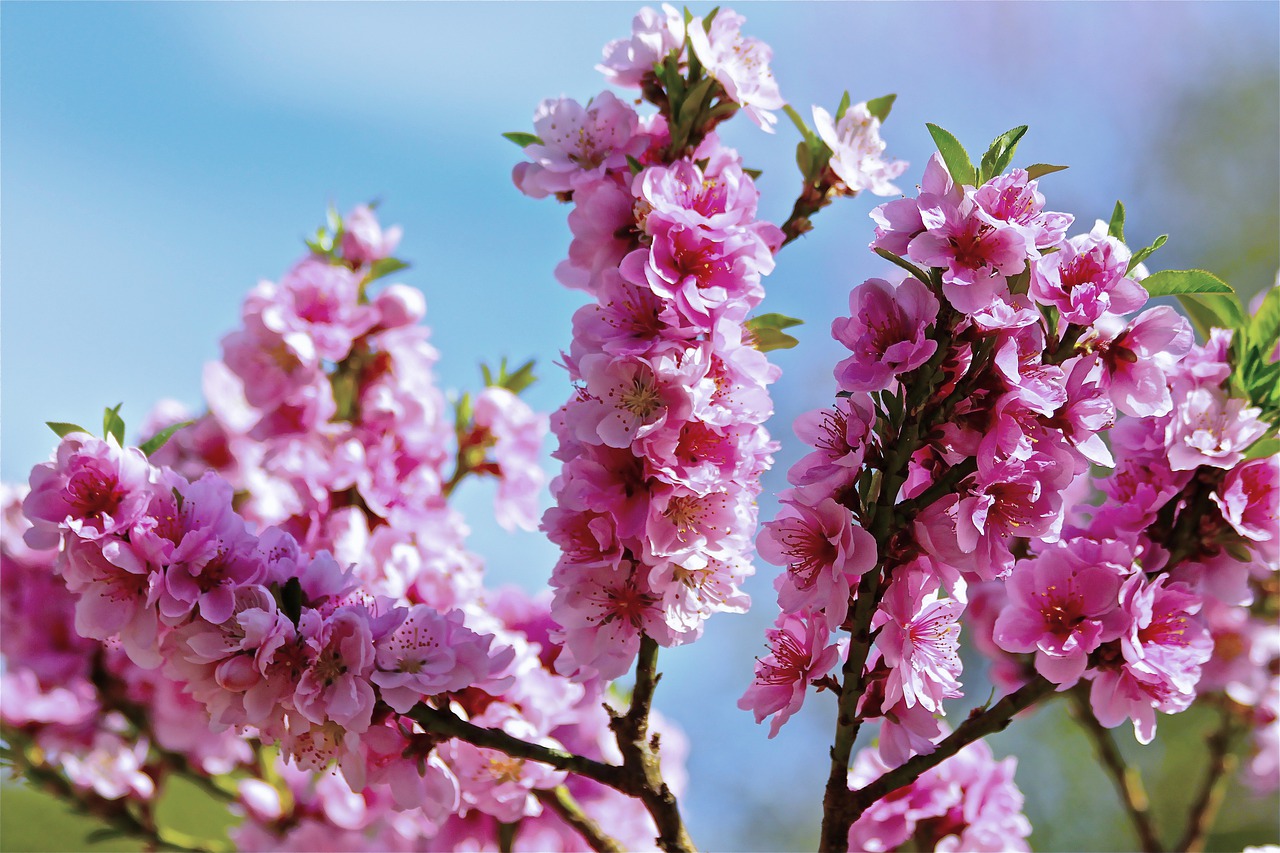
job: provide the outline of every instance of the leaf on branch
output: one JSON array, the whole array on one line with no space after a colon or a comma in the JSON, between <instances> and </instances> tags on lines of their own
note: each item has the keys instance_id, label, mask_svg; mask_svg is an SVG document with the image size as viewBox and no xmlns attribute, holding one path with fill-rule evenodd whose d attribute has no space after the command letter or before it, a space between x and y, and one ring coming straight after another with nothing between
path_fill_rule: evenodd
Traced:
<instances>
[{"instance_id":1,"label":"leaf on branch","mask_svg":"<svg viewBox=\"0 0 1280 853\"><path fill-rule=\"evenodd\" d=\"M536 144L540 145L544 144L540 137L534 134L525 132L507 132L500 135L522 148Z\"/></svg>"},{"instance_id":2,"label":"leaf on branch","mask_svg":"<svg viewBox=\"0 0 1280 853\"><path fill-rule=\"evenodd\" d=\"M977 185L977 176L968 153L958 140L951 133L936 125L927 122L926 126L940 153L954 182L958 185Z\"/></svg>"},{"instance_id":3,"label":"leaf on branch","mask_svg":"<svg viewBox=\"0 0 1280 853\"><path fill-rule=\"evenodd\" d=\"M1213 294L1217 293L1234 295L1234 290L1226 283L1210 272L1194 270L1166 270L1155 273L1143 280L1142 284L1151 297L1190 294Z\"/></svg>"},{"instance_id":4,"label":"leaf on branch","mask_svg":"<svg viewBox=\"0 0 1280 853\"><path fill-rule=\"evenodd\" d=\"M399 271L408 268L410 264L397 258L387 257L378 260L372 263L369 271L365 279L366 283L371 282Z\"/></svg>"},{"instance_id":5,"label":"leaf on branch","mask_svg":"<svg viewBox=\"0 0 1280 853\"><path fill-rule=\"evenodd\" d=\"M60 439L71 433L76 432L88 433L89 431L78 425L70 423L60 422L46 422L47 425Z\"/></svg>"},{"instance_id":6,"label":"leaf on branch","mask_svg":"<svg viewBox=\"0 0 1280 853\"><path fill-rule=\"evenodd\" d=\"M149 457L155 452L164 446L171 437L179 430L195 424L195 420L187 420L162 429L141 445L140 448L145 455Z\"/></svg>"},{"instance_id":7,"label":"leaf on branch","mask_svg":"<svg viewBox=\"0 0 1280 853\"><path fill-rule=\"evenodd\" d=\"M1159 235L1151 245L1140 250L1132 256L1130 261L1126 269L1126 274L1132 272L1137 266L1145 261L1152 254L1167 242L1168 235Z\"/></svg>"},{"instance_id":8,"label":"leaf on branch","mask_svg":"<svg viewBox=\"0 0 1280 853\"><path fill-rule=\"evenodd\" d=\"M883 123L887 119L896 100L896 94L889 94L866 101L866 106L869 114L876 118Z\"/></svg>"},{"instance_id":9,"label":"leaf on branch","mask_svg":"<svg viewBox=\"0 0 1280 853\"><path fill-rule=\"evenodd\" d=\"M762 176L763 172L761 169L756 169L744 168L743 172L748 175L754 180L758 180Z\"/></svg>"},{"instance_id":10,"label":"leaf on branch","mask_svg":"<svg viewBox=\"0 0 1280 853\"><path fill-rule=\"evenodd\" d=\"M113 408L104 408L103 437L115 437L118 444L123 447L125 436L125 422L118 412L123 404L121 403Z\"/></svg>"},{"instance_id":11,"label":"leaf on branch","mask_svg":"<svg viewBox=\"0 0 1280 853\"><path fill-rule=\"evenodd\" d=\"M988 180L1003 173L1011 161L1019 141L1027 131L1028 127L1024 125L1012 129L997 137L991 144L982 159L978 176L978 181L984 183Z\"/></svg>"},{"instance_id":12,"label":"leaf on branch","mask_svg":"<svg viewBox=\"0 0 1280 853\"><path fill-rule=\"evenodd\" d=\"M1108 235L1122 242L1125 242L1124 231L1126 213L1125 208L1122 202L1118 200L1114 208L1108 227Z\"/></svg>"},{"instance_id":13,"label":"leaf on branch","mask_svg":"<svg viewBox=\"0 0 1280 853\"><path fill-rule=\"evenodd\" d=\"M745 324L757 349L762 352L766 352L778 349L787 349L795 347L800 341L781 330L804 324L803 321L777 313L770 313L751 318Z\"/></svg>"},{"instance_id":14,"label":"leaf on branch","mask_svg":"<svg viewBox=\"0 0 1280 853\"><path fill-rule=\"evenodd\" d=\"M843 92L840 102L837 107L836 116L836 121L839 121L845 114L851 104L851 98L847 90Z\"/></svg>"},{"instance_id":15,"label":"leaf on branch","mask_svg":"<svg viewBox=\"0 0 1280 853\"><path fill-rule=\"evenodd\" d=\"M797 128L806 141L813 147L821 143L815 133L808 127L803 118L799 115L797 111L788 104L783 106L783 111Z\"/></svg>"},{"instance_id":16,"label":"leaf on branch","mask_svg":"<svg viewBox=\"0 0 1280 853\"><path fill-rule=\"evenodd\" d=\"M1043 176L1068 169L1068 166L1039 163L1027 167L1026 170L1030 179L1037 179Z\"/></svg>"},{"instance_id":17,"label":"leaf on branch","mask_svg":"<svg viewBox=\"0 0 1280 853\"><path fill-rule=\"evenodd\" d=\"M1257 312L1248 323L1247 339L1249 348L1260 352L1267 358L1280 341L1280 288L1272 288L1265 296Z\"/></svg>"}]
</instances>

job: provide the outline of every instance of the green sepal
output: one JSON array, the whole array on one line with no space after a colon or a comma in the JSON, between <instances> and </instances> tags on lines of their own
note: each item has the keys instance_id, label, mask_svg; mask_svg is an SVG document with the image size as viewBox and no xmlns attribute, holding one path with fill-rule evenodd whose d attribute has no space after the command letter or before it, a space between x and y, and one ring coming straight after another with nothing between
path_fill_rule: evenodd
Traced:
<instances>
[{"instance_id":1,"label":"green sepal","mask_svg":"<svg viewBox=\"0 0 1280 853\"><path fill-rule=\"evenodd\" d=\"M630 171L633 176L644 170L645 166L641 162L631 155L627 154L626 158Z\"/></svg>"},{"instance_id":2,"label":"green sepal","mask_svg":"<svg viewBox=\"0 0 1280 853\"><path fill-rule=\"evenodd\" d=\"M837 122L843 117L848 109L851 105L851 98L849 93L846 89L843 93L837 108L835 117Z\"/></svg>"},{"instance_id":3,"label":"green sepal","mask_svg":"<svg viewBox=\"0 0 1280 853\"><path fill-rule=\"evenodd\" d=\"M149 457L155 452L164 446L174 433L181 429L194 424L195 420L187 420L167 427L158 432L145 442L138 447L145 455Z\"/></svg>"},{"instance_id":4,"label":"green sepal","mask_svg":"<svg viewBox=\"0 0 1280 853\"><path fill-rule=\"evenodd\" d=\"M937 125L928 122L926 126L946 165L952 179L957 185L977 185L977 176L968 153L954 135Z\"/></svg>"},{"instance_id":5,"label":"green sepal","mask_svg":"<svg viewBox=\"0 0 1280 853\"><path fill-rule=\"evenodd\" d=\"M396 258L389 257L380 259L372 263L369 270L365 278L366 283L371 282L399 271L408 268L410 265L406 262Z\"/></svg>"},{"instance_id":6,"label":"green sepal","mask_svg":"<svg viewBox=\"0 0 1280 853\"><path fill-rule=\"evenodd\" d=\"M1136 252L1131 258L1126 268L1126 275L1134 270L1137 266L1145 261L1152 254L1167 242L1168 235L1159 235L1152 244Z\"/></svg>"}]
</instances>

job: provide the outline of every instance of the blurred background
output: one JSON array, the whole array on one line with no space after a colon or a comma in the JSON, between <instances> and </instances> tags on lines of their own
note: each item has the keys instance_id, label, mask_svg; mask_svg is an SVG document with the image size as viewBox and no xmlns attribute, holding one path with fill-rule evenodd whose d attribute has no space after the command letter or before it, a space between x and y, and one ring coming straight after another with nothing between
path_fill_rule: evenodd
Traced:
<instances>
[{"instance_id":1,"label":"blurred background","mask_svg":"<svg viewBox=\"0 0 1280 853\"><path fill-rule=\"evenodd\" d=\"M509 178L520 152L499 133L529 129L537 101L564 94L584 101L603 87L594 66L606 41L627 35L636 6L627 3L517 4L54 4L10 2L0 7L0 196L5 220L0 251L1 475L20 482L54 445L44 420L94 423L103 406L124 401L123 415L134 425L161 396L199 406L201 365L219 356L218 338L237 324L240 299L259 278L277 278L303 251L302 238L323 221L324 208L381 199L381 221L406 229L399 254L414 264L401 279L425 290L445 388L478 388L480 361L537 359L541 380L527 395L541 410L554 410L570 392L556 361L581 295L557 286L551 272L568 248L567 208L519 196ZM1019 123L1031 125L1014 161L1070 164L1041 183L1051 209L1073 212L1082 231L1124 199L1132 246L1169 234L1152 268L1206 267L1230 281L1247 298L1276 279L1280 134L1280 4L1190 3L741 4L747 32L772 44L781 92L806 116L814 103L833 109L846 88L857 101L896 91L899 98L884 132L890 154L913 163L901 185L910 188L932 150L924 122L940 123L980 155L990 138ZM810 849L815 843L834 707L816 695L773 742L736 706L773 617L772 568L763 565L749 587L757 606L749 616L712 619L703 641L663 656L659 708L686 729L693 744L686 806L693 838L708 849ZM847 290L884 267L868 250L872 197L840 202L815 218L816 230L785 250L764 308L805 319L798 348L773 354L786 373L775 387L774 433L785 443L766 485L760 515L770 519L788 467L802 452L788 426L798 413L827 404L838 347L828 336L830 318L847 310ZM1057 702L990 741L998 756L1016 753L1036 850L1125 850L1136 845L1087 741ZM1161 720L1158 742L1139 750L1127 726L1116 737L1148 777L1157 815L1175 827L1198 776L1206 720L1193 713ZM508 535L493 524L486 484L469 483L459 494L493 581L542 587L556 555L538 534ZM0 842L5 850L114 849L86 841L93 824L70 817L38 795L5 785ZM783 121L775 137L740 119L723 134L762 175L763 216L784 220L797 188L794 130ZM1276 802L1232 790L1210 849L1280 841ZM219 818L180 794L167 808L185 827L216 829ZM964 674L971 705L989 696L979 659Z\"/></svg>"}]
</instances>

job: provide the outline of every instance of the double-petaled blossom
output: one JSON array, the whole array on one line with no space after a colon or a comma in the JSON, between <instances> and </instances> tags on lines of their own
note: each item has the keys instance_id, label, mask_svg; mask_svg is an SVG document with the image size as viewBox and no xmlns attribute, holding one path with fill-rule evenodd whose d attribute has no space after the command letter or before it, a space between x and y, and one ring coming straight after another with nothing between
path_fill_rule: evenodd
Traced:
<instances>
[{"instance_id":1,"label":"double-petaled blossom","mask_svg":"<svg viewBox=\"0 0 1280 853\"><path fill-rule=\"evenodd\" d=\"M1209 386L1193 388L1177 402L1166 429L1166 442L1171 467L1176 471L1193 470L1203 465L1227 469L1231 468L1243 459L1245 450L1269 428L1258 417L1262 410L1238 398L1230 398L1222 390Z\"/></svg>"},{"instance_id":2,"label":"double-petaled blossom","mask_svg":"<svg viewBox=\"0 0 1280 853\"><path fill-rule=\"evenodd\" d=\"M32 524L23 537L31 548L47 549L57 545L61 531L70 532L80 539L94 540L122 532L141 518L150 497L148 468L145 456L133 448L121 448L113 438L98 439L79 432L70 434L59 444L55 460L35 466L31 473L31 489L24 501L23 511Z\"/></svg>"},{"instance_id":3,"label":"double-petaled blossom","mask_svg":"<svg viewBox=\"0 0 1280 853\"><path fill-rule=\"evenodd\" d=\"M526 194L536 198L573 190L578 183L599 178L608 169L626 169L627 157L641 154L647 143L637 132L639 120L633 109L610 92L601 92L585 107L573 99L565 98L543 100L534 115L534 128L539 140L524 148L532 162L518 164L513 175L516 185Z\"/></svg>"},{"instance_id":4,"label":"double-petaled blossom","mask_svg":"<svg viewBox=\"0 0 1280 853\"><path fill-rule=\"evenodd\" d=\"M1147 293L1138 282L1128 276L1127 269L1132 255L1124 244L1105 233L1106 224L1098 223L1101 227L1086 235L1077 236L1061 243L1058 251L1045 256L1033 264L1030 282L1030 293L1039 303L1056 307L1063 321L1088 327L1106 313L1118 315L1131 313L1143 307L1147 300Z\"/></svg>"},{"instance_id":5,"label":"double-petaled blossom","mask_svg":"<svg viewBox=\"0 0 1280 853\"><path fill-rule=\"evenodd\" d=\"M646 74L652 73L655 65L660 62L672 51L681 48L684 42L685 24L683 15L670 5L663 4L661 13L645 6L633 19L631 38L616 39L606 44L603 50L603 61L597 67L612 84L625 87L640 87Z\"/></svg>"},{"instance_id":6,"label":"double-petaled blossom","mask_svg":"<svg viewBox=\"0 0 1280 853\"><path fill-rule=\"evenodd\" d=\"M938 343L928 337L927 330L937 319L939 303L924 284L913 277L907 277L895 286L882 279L869 279L849 292L850 316L838 318L832 323L832 336L854 354L836 365L836 379L842 389L848 391L876 391L888 388L893 380L923 365L936 351Z\"/></svg>"},{"instance_id":7,"label":"double-petaled blossom","mask_svg":"<svg viewBox=\"0 0 1280 853\"><path fill-rule=\"evenodd\" d=\"M1167 414L1172 408L1172 399L1168 390L1167 374L1179 360L1189 352L1193 342L1191 327L1187 320L1166 305L1146 310L1128 324L1117 315L1105 314L1098 318L1084 341L1087 348L1098 353L1105 370L1105 384L1117 409L1133 417L1143 418Z\"/></svg>"},{"instance_id":8,"label":"double-petaled blossom","mask_svg":"<svg viewBox=\"0 0 1280 853\"><path fill-rule=\"evenodd\" d=\"M1229 525L1241 536L1250 541L1263 555L1274 561L1280 544L1277 519L1280 513L1280 457L1271 456L1241 463L1229 470L1218 488L1211 496Z\"/></svg>"}]
</instances>

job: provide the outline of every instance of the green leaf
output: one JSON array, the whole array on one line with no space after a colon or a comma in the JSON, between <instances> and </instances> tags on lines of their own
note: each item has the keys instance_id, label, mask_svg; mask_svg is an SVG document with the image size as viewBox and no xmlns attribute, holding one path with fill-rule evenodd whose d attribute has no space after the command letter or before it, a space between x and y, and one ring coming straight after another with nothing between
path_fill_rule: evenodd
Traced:
<instances>
[{"instance_id":1,"label":"green leaf","mask_svg":"<svg viewBox=\"0 0 1280 853\"><path fill-rule=\"evenodd\" d=\"M194 424L195 420L187 420L167 427L158 432L140 446L140 448L145 455L149 457L155 452L164 446L174 433L181 429Z\"/></svg>"},{"instance_id":2,"label":"green leaf","mask_svg":"<svg viewBox=\"0 0 1280 853\"><path fill-rule=\"evenodd\" d=\"M876 118L883 123L887 118L896 100L896 94L889 94L870 100L866 102L866 107L870 115Z\"/></svg>"},{"instance_id":3,"label":"green leaf","mask_svg":"<svg viewBox=\"0 0 1280 853\"><path fill-rule=\"evenodd\" d=\"M694 85L685 95L680 104L677 117L677 122L681 127L692 129L705 106L712 88L716 83L715 78L707 77Z\"/></svg>"},{"instance_id":4,"label":"green leaf","mask_svg":"<svg viewBox=\"0 0 1280 853\"><path fill-rule=\"evenodd\" d=\"M836 120L839 121L844 115L850 106L851 104L851 99L847 89L843 94L837 108L836 115Z\"/></svg>"},{"instance_id":5,"label":"green leaf","mask_svg":"<svg viewBox=\"0 0 1280 853\"><path fill-rule=\"evenodd\" d=\"M987 151L983 156L978 177L979 181L984 183L994 177L1003 173L1011 161L1019 141L1027 131L1028 127L1024 125L1011 129L993 140Z\"/></svg>"},{"instance_id":6,"label":"green leaf","mask_svg":"<svg viewBox=\"0 0 1280 853\"><path fill-rule=\"evenodd\" d=\"M802 141L797 143L796 154L796 162L799 169L806 181L810 180L813 169L813 158L808 142Z\"/></svg>"},{"instance_id":7,"label":"green leaf","mask_svg":"<svg viewBox=\"0 0 1280 853\"><path fill-rule=\"evenodd\" d=\"M326 221L328 230L336 235L343 230L343 223L340 214L336 208L331 203L326 210Z\"/></svg>"},{"instance_id":8,"label":"green leaf","mask_svg":"<svg viewBox=\"0 0 1280 853\"><path fill-rule=\"evenodd\" d=\"M1249 348L1257 351L1267 360L1280 339L1280 288L1273 288L1266 293L1258 311L1248 323L1247 339Z\"/></svg>"},{"instance_id":9,"label":"green leaf","mask_svg":"<svg viewBox=\"0 0 1280 853\"><path fill-rule=\"evenodd\" d=\"M534 371L535 363L532 359L526 362L513 373L508 373L505 358L501 362L498 378L496 382L486 380L487 384L502 387L517 395L532 385L537 380Z\"/></svg>"},{"instance_id":10,"label":"green leaf","mask_svg":"<svg viewBox=\"0 0 1280 853\"><path fill-rule=\"evenodd\" d=\"M1270 437L1261 439L1255 442L1244 453L1246 459L1252 459L1265 458L1280 453L1280 438L1274 437Z\"/></svg>"},{"instance_id":11,"label":"green leaf","mask_svg":"<svg viewBox=\"0 0 1280 853\"><path fill-rule=\"evenodd\" d=\"M1179 296L1178 299L1196 331L1202 340L1208 340L1211 327L1225 328L1231 324L1219 313L1215 298L1210 296Z\"/></svg>"},{"instance_id":12,"label":"green leaf","mask_svg":"<svg viewBox=\"0 0 1280 853\"><path fill-rule=\"evenodd\" d=\"M882 248L875 248L875 253L908 272L915 278L930 287L930 279L926 272L905 259L891 252Z\"/></svg>"},{"instance_id":13,"label":"green leaf","mask_svg":"<svg viewBox=\"0 0 1280 853\"><path fill-rule=\"evenodd\" d=\"M78 425L64 422L46 422L47 426L60 438L64 437L73 432L77 432L88 433L88 430Z\"/></svg>"},{"instance_id":14,"label":"green leaf","mask_svg":"<svg viewBox=\"0 0 1280 853\"><path fill-rule=\"evenodd\" d=\"M763 173L761 169L754 169L744 168L743 172L748 175L754 180L759 180Z\"/></svg>"},{"instance_id":15,"label":"green leaf","mask_svg":"<svg viewBox=\"0 0 1280 853\"><path fill-rule=\"evenodd\" d=\"M1211 319L1209 326L1227 329L1240 329L1245 322L1244 314L1237 297L1233 294L1186 293L1177 295L1179 300L1189 314L1194 310L1203 309L1202 315L1207 312ZM1207 329L1200 329L1207 339L1208 333ZM1198 307L1192 310L1192 304ZM1194 315L1191 319L1196 322Z\"/></svg>"},{"instance_id":16,"label":"green leaf","mask_svg":"<svg viewBox=\"0 0 1280 853\"><path fill-rule=\"evenodd\" d=\"M1233 288L1208 271L1194 270L1166 270L1154 273L1143 280L1142 284L1151 297L1172 295L1213 293L1234 294Z\"/></svg>"},{"instance_id":17,"label":"green leaf","mask_svg":"<svg viewBox=\"0 0 1280 853\"><path fill-rule=\"evenodd\" d=\"M1126 212L1123 203L1118 200L1113 211L1108 228L1108 235L1117 239L1125 243L1124 230Z\"/></svg>"},{"instance_id":18,"label":"green leaf","mask_svg":"<svg viewBox=\"0 0 1280 853\"><path fill-rule=\"evenodd\" d=\"M633 176L644 170L644 165L634 157L628 154L626 158L630 171Z\"/></svg>"},{"instance_id":19,"label":"green leaf","mask_svg":"<svg viewBox=\"0 0 1280 853\"><path fill-rule=\"evenodd\" d=\"M543 141L535 134L524 132L507 132L500 135L518 145L519 147L524 148L534 144L543 145Z\"/></svg>"},{"instance_id":20,"label":"green leaf","mask_svg":"<svg viewBox=\"0 0 1280 853\"><path fill-rule=\"evenodd\" d=\"M380 259L372 263L365 279L366 283L371 282L409 267L408 263L396 258L389 257Z\"/></svg>"},{"instance_id":21,"label":"green leaf","mask_svg":"<svg viewBox=\"0 0 1280 853\"><path fill-rule=\"evenodd\" d=\"M938 126L930 123L926 125L945 163L953 181L958 185L976 185L976 173L966 150L952 134Z\"/></svg>"},{"instance_id":22,"label":"green leaf","mask_svg":"<svg viewBox=\"0 0 1280 853\"><path fill-rule=\"evenodd\" d=\"M716 6L703 18L703 26L705 31L709 34L712 23L720 10L720 7Z\"/></svg>"},{"instance_id":23,"label":"green leaf","mask_svg":"<svg viewBox=\"0 0 1280 853\"><path fill-rule=\"evenodd\" d=\"M1137 266L1145 261L1152 254L1167 242L1168 235L1159 235L1151 245L1140 250L1132 256L1130 261L1126 269L1126 274L1133 271Z\"/></svg>"},{"instance_id":24,"label":"green leaf","mask_svg":"<svg viewBox=\"0 0 1280 853\"><path fill-rule=\"evenodd\" d=\"M806 141L812 145L818 141L816 134L809 128L802 117L789 105L789 104L783 106L783 111L797 128Z\"/></svg>"},{"instance_id":25,"label":"green leaf","mask_svg":"<svg viewBox=\"0 0 1280 853\"><path fill-rule=\"evenodd\" d=\"M112 408L104 408L103 434L104 438L111 436L115 437L118 444L123 447L125 434L125 424L119 413L122 403Z\"/></svg>"},{"instance_id":26,"label":"green leaf","mask_svg":"<svg viewBox=\"0 0 1280 853\"><path fill-rule=\"evenodd\" d=\"M775 313L770 313L751 318L745 324L757 349L762 352L795 347L800 341L781 330L804 324L802 320Z\"/></svg>"},{"instance_id":27,"label":"green leaf","mask_svg":"<svg viewBox=\"0 0 1280 853\"><path fill-rule=\"evenodd\" d=\"M1026 168L1029 178L1033 180L1043 176L1068 169L1068 166L1041 163L1034 164Z\"/></svg>"}]
</instances>

